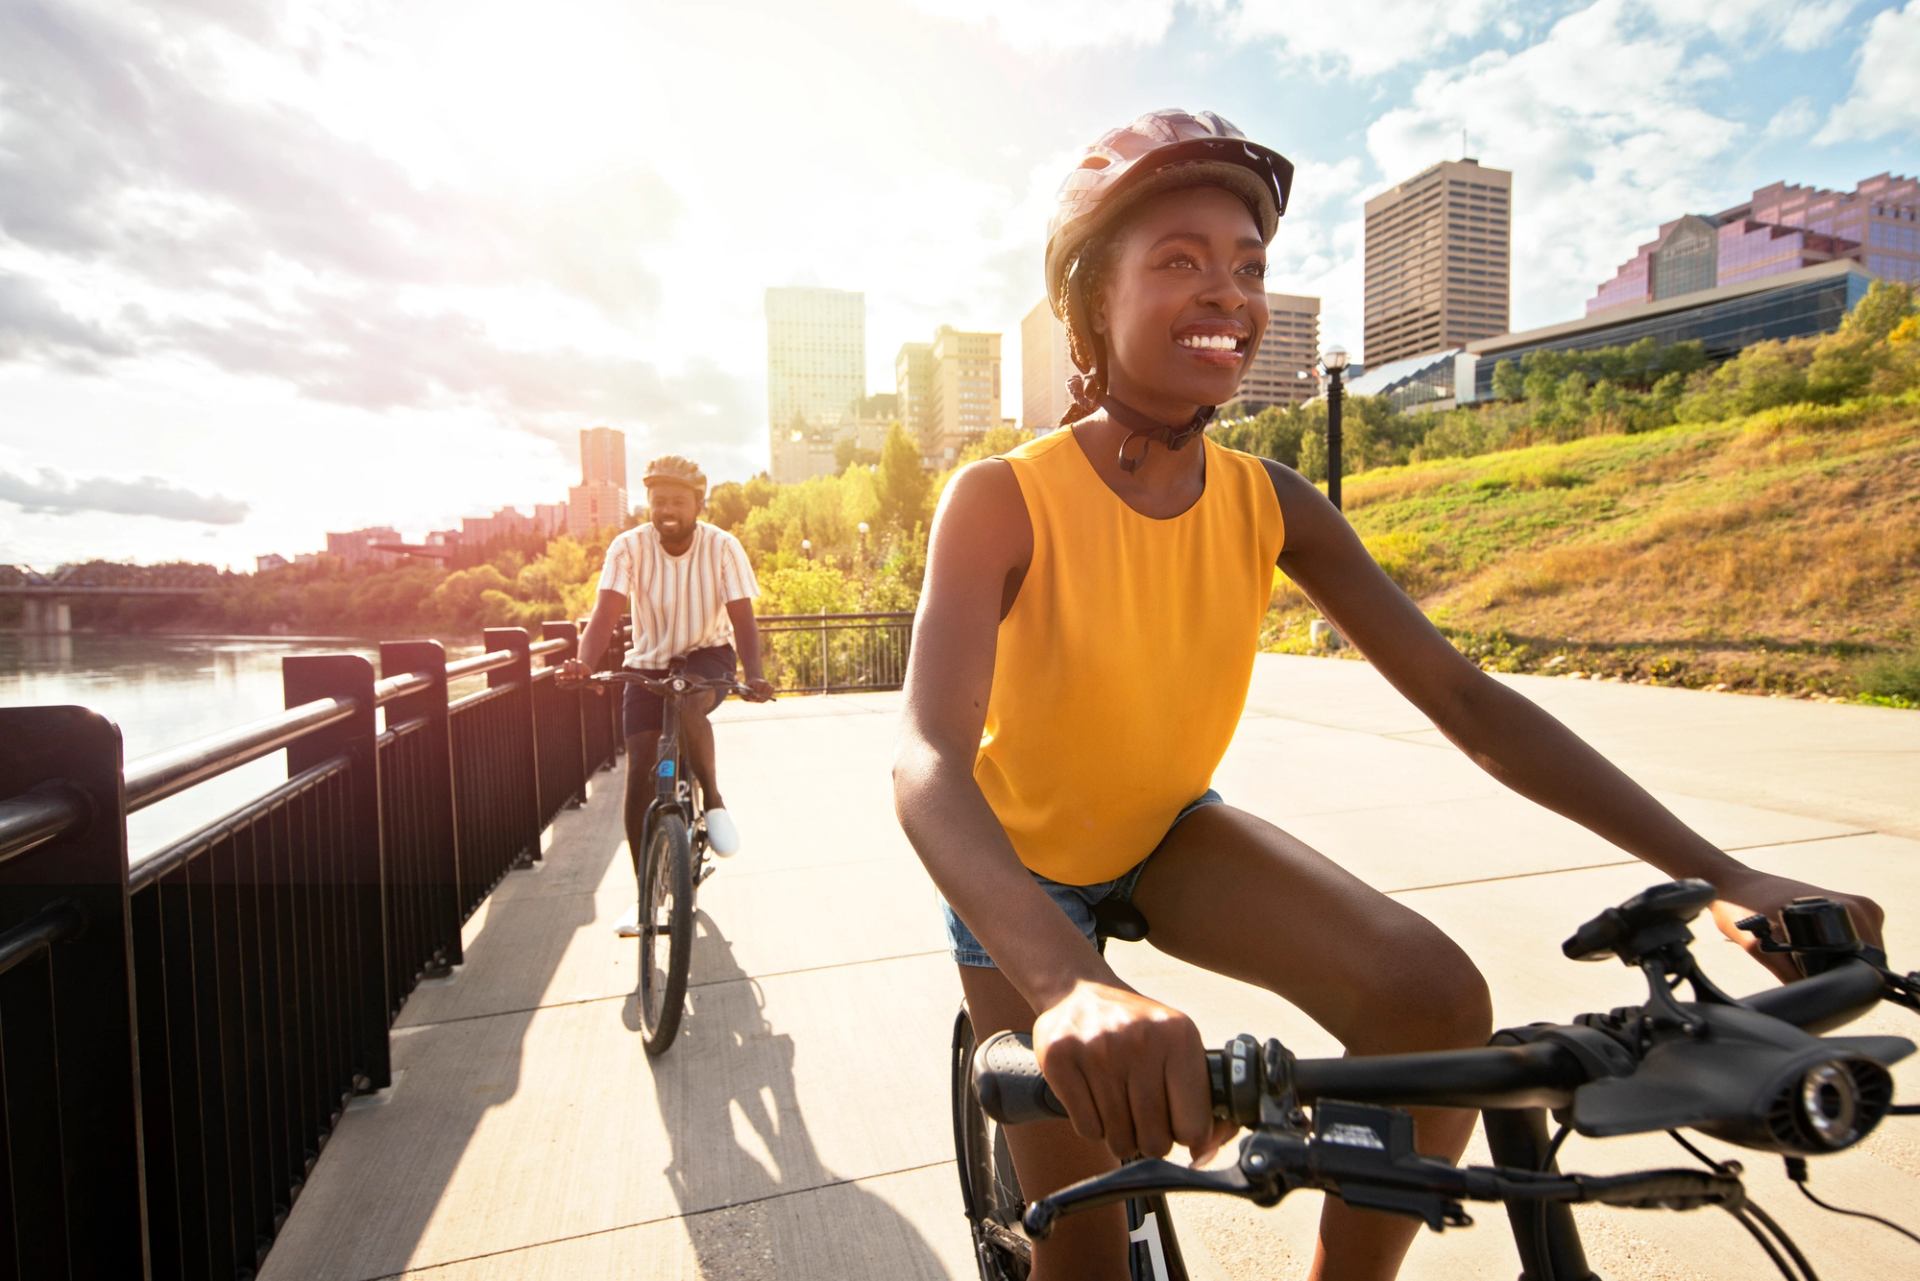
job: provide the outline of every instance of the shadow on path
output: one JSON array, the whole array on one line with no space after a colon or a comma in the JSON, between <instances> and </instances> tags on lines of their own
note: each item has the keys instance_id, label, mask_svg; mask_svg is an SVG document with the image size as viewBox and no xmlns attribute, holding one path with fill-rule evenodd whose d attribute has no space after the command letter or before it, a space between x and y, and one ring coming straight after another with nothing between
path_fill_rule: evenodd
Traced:
<instances>
[{"instance_id":1,"label":"shadow on path","mask_svg":"<svg viewBox=\"0 0 1920 1281\"><path fill-rule=\"evenodd\" d=\"M666 1054L652 1061L656 1098L671 1147L665 1174L677 1199L702 1278L885 1277L902 1281L945 1281L950 1275L919 1231L879 1195L825 1167L816 1150L796 1087L794 1040L769 1022L760 985L735 961L731 946L711 917L696 912L697 937L688 1010L679 1037ZM639 1029L637 992L626 1002L623 1017L629 1029Z\"/></svg>"}]
</instances>

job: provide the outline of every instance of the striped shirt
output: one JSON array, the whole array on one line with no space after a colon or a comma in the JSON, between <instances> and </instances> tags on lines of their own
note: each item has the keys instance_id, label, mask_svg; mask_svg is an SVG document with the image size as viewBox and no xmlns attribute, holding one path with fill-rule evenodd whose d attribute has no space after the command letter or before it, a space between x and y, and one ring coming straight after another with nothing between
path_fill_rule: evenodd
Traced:
<instances>
[{"instance_id":1,"label":"striped shirt","mask_svg":"<svg viewBox=\"0 0 1920 1281\"><path fill-rule=\"evenodd\" d=\"M692 546L678 557L665 552L656 528L648 523L617 535L607 551L598 589L624 593L628 597L633 625L633 645L624 656L625 667L663 669L671 659L701 648L732 644L734 633L726 607L730 601L758 597L759 590L748 556L736 537L705 522L695 522Z\"/></svg>"}]
</instances>

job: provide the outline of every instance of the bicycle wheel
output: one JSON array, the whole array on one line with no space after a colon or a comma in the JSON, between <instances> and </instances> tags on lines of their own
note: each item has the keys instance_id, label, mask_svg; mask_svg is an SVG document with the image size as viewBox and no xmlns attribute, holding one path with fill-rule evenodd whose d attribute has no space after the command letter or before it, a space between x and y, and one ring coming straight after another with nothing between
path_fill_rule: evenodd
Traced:
<instances>
[{"instance_id":1,"label":"bicycle wheel","mask_svg":"<svg viewBox=\"0 0 1920 1281\"><path fill-rule=\"evenodd\" d=\"M1025 1281L1031 1269L1032 1245L1021 1226L1026 1202L1010 1157L1004 1129L981 1109L973 1084L971 1066L976 1038L964 1003L955 1019L951 1087L957 1165L965 1212L972 1230L976 1261L982 1281ZM1134 1281L1190 1281L1165 1197L1158 1194L1125 1202L1130 1274Z\"/></svg>"},{"instance_id":2,"label":"bicycle wheel","mask_svg":"<svg viewBox=\"0 0 1920 1281\"><path fill-rule=\"evenodd\" d=\"M639 966L643 1043L650 1056L665 1052L677 1034L684 1003L692 946L694 894L691 851L684 819L677 811L657 814L648 837L640 889L641 922Z\"/></svg>"},{"instance_id":3,"label":"bicycle wheel","mask_svg":"<svg viewBox=\"0 0 1920 1281\"><path fill-rule=\"evenodd\" d=\"M982 1281L1025 1281L1031 1269L1031 1244L1020 1224L1025 1205L1000 1126L981 1110L973 1085L971 1069L975 1040L969 1015L963 1003L956 1018L953 1039L951 1091L957 1165L964 1208L972 1232L976 1261Z\"/></svg>"}]
</instances>

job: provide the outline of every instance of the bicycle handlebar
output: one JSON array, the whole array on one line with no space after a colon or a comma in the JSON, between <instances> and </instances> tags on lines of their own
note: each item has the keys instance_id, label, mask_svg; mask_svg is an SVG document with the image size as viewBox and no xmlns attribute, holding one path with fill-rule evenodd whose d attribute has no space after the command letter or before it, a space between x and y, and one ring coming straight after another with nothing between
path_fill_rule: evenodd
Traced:
<instances>
[{"instance_id":1,"label":"bicycle handlebar","mask_svg":"<svg viewBox=\"0 0 1920 1281\"><path fill-rule=\"evenodd\" d=\"M697 689L723 690L750 701L767 701L751 688L729 678L709 678L682 673L653 676L630 669L621 668L609 672L593 673L579 680L580 684L592 686L599 685L626 684L638 685L660 695L681 694Z\"/></svg>"},{"instance_id":2,"label":"bicycle handlebar","mask_svg":"<svg viewBox=\"0 0 1920 1281\"><path fill-rule=\"evenodd\" d=\"M1299 1103L1329 1098L1390 1105L1483 1108L1566 1107L1579 1087L1606 1076L1630 1074L1634 1063L1616 1059L1610 1072L1592 1028L1578 1024L1533 1030L1529 1044L1407 1054L1293 1060L1287 1067ZM1066 1117L1067 1113L1041 1073L1027 1034L1002 1032L980 1044L975 1057L975 1081L984 1111L1008 1125ZM1875 1003L1882 993L1882 978L1874 968L1857 961L1741 1000L1740 1006L1811 1032L1841 1025ZM1280 1074L1278 1063L1255 1061L1233 1047L1206 1052L1214 1114L1244 1127L1261 1124L1260 1100Z\"/></svg>"}]
</instances>

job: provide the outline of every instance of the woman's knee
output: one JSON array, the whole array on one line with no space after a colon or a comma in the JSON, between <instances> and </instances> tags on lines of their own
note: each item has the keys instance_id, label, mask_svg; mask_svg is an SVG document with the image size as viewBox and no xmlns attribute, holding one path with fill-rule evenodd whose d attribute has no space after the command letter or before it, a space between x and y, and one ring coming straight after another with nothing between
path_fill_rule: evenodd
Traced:
<instances>
[{"instance_id":1,"label":"woman's knee","mask_svg":"<svg viewBox=\"0 0 1920 1281\"><path fill-rule=\"evenodd\" d=\"M1378 953L1392 960L1373 975L1373 993L1355 1026L1340 1037L1350 1051L1374 1053L1483 1046L1492 1034L1492 999L1486 980L1469 956L1452 940L1421 919L1419 928L1406 932L1391 949Z\"/></svg>"}]
</instances>

